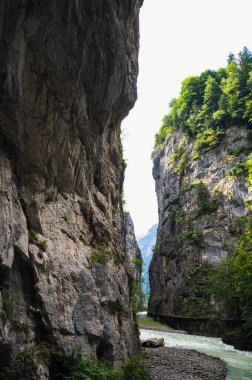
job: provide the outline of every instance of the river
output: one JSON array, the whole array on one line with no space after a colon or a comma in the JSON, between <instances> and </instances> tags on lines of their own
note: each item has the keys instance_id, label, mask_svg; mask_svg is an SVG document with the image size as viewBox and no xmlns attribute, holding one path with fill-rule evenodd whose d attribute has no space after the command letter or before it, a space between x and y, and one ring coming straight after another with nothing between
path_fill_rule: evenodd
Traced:
<instances>
[{"instance_id":1,"label":"river","mask_svg":"<svg viewBox=\"0 0 252 380\"><path fill-rule=\"evenodd\" d=\"M226 362L228 370L227 380L252 380L252 352L248 352L236 350L231 346L224 344L220 338L216 338L192 335L188 334L174 333L146 330L141 329L140 338L143 340L152 337L163 337L165 341L165 346L170 347L183 348L196 350L203 353L220 358L221 359Z\"/></svg>"}]
</instances>

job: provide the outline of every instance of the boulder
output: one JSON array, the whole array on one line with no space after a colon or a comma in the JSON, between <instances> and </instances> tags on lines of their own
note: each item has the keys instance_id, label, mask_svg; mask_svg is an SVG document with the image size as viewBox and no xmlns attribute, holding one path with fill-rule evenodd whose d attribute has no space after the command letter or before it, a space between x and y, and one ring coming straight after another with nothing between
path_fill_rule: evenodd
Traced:
<instances>
[{"instance_id":1,"label":"boulder","mask_svg":"<svg viewBox=\"0 0 252 380\"><path fill-rule=\"evenodd\" d=\"M141 342L142 347L155 348L161 347L165 345L164 338L150 338Z\"/></svg>"}]
</instances>

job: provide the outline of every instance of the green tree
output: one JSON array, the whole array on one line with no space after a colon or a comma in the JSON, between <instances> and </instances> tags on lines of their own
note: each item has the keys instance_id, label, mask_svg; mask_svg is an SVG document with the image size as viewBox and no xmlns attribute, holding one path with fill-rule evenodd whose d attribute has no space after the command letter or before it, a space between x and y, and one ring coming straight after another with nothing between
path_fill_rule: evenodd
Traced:
<instances>
[{"instance_id":1,"label":"green tree","mask_svg":"<svg viewBox=\"0 0 252 380\"><path fill-rule=\"evenodd\" d=\"M248 95L246 100L245 107L244 118L247 119L250 124L252 124L252 71L250 71L248 75L247 85L248 89Z\"/></svg>"},{"instance_id":2,"label":"green tree","mask_svg":"<svg viewBox=\"0 0 252 380\"><path fill-rule=\"evenodd\" d=\"M211 76L209 76L206 82L204 93L204 103L202 107L202 109L204 116L204 128L209 128L214 127L215 121L213 118L213 114L218 110L218 104L221 93L221 90L218 83L217 83L216 79Z\"/></svg>"},{"instance_id":3,"label":"green tree","mask_svg":"<svg viewBox=\"0 0 252 380\"><path fill-rule=\"evenodd\" d=\"M227 104L227 109L228 113L231 117L233 120L238 121L242 119L242 116L244 112L241 108L240 99L240 90L239 75L239 71L237 63L235 61L231 61L227 67L226 72L227 70L227 78L222 79L221 88L223 92L226 96Z\"/></svg>"},{"instance_id":4,"label":"green tree","mask_svg":"<svg viewBox=\"0 0 252 380\"><path fill-rule=\"evenodd\" d=\"M178 99L172 99L169 105L170 109L169 113L164 117L162 126L155 137L155 148L159 148L163 147L166 137L172 130L180 130L184 135L198 139L204 131L211 129L218 132L222 132L227 128L235 124L247 123L252 126L252 54L246 47L239 54L237 60L232 53L228 59L228 64L226 68L221 68L216 71L206 70L199 76L190 76L183 81Z\"/></svg>"},{"instance_id":5,"label":"green tree","mask_svg":"<svg viewBox=\"0 0 252 380\"><path fill-rule=\"evenodd\" d=\"M230 261L233 268L233 278L235 290L238 295L240 302L242 305L242 313L243 318L247 318L252 316L252 217L250 217L246 225L244 234L239 238L238 243L234 249L234 253Z\"/></svg>"}]
</instances>

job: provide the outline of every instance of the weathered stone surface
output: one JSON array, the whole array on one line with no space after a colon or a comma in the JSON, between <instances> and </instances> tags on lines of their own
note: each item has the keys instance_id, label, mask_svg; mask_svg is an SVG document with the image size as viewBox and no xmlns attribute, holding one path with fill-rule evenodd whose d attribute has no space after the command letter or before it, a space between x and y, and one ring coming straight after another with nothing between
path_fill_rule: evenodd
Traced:
<instances>
[{"instance_id":1,"label":"weathered stone surface","mask_svg":"<svg viewBox=\"0 0 252 380\"><path fill-rule=\"evenodd\" d=\"M133 222L129 213L125 213L124 222L124 231L125 237L124 241L125 251L129 261L129 265L132 269L134 278L140 280L141 276L142 268L142 255L135 236L134 226Z\"/></svg>"},{"instance_id":2,"label":"weathered stone surface","mask_svg":"<svg viewBox=\"0 0 252 380\"><path fill-rule=\"evenodd\" d=\"M51 341L57 348L57 355L66 355L76 346L90 353L113 360L124 359L139 345L130 306L130 289L133 273L128 267L128 257L124 249L125 238L121 213L121 196L124 164L121 160L120 124L136 101L136 83L138 71L138 50L139 46L138 19L141 0L125 1L52 1L14 0L0 2L0 224L1 292L11 299L14 313L10 316L4 301L1 321L0 350L8 345L9 358L28 342ZM109 260L102 263L92 260L92 251L98 248L110 253ZM29 327L25 330L12 328L22 322Z\"/></svg>"},{"instance_id":3,"label":"weathered stone surface","mask_svg":"<svg viewBox=\"0 0 252 380\"><path fill-rule=\"evenodd\" d=\"M156 348L161 347L165 345L164 338L152 338L142 341L141 342L142 347Z\"/></svg>"},{"instance_id":4,"label":"weathered stone surface","mask_svg":"<svg viewBox=\"0 0 252 380\"><path fill-rule=\"evenodd\" d=\"M28 235L25 217L19 201L17 187L13 179L14 174L10 162L4 153L0 151L0 228L0 258L2 266L5 267L11 268L14 258L14 252L15 246L23 254L28 257Z\"/></svg>"},{"instance_id":5,"label":"weathered stone surface","mask_svg":"<svg viewBox=\"0 0 252 380\"><path fill-rule=\"evenodd\" d=\"M193 306L191 300L195 297L202 297L202 286L204 282L203 271L199 274L201 267L206 264L214 265L229 253L228 246L235 242L229 227L239 217L247 215L248 211L247 206L252 202L252 189L243 177L229 177L228 170L240 160L246 160L247 157L242 148L240 154L235 156L231 152L247 146L252 143L249 129L240 126L229 128L223 141L220 145L202 154L197 158L193 158L193 140L184 138L179 131L170 134L163 149L155 153L153 173L156 183L156 189L159 212L159 224L157 240L157 254L153 257L150 268L151 300L149 307L152 312L175 315L186 315L187 300L190 308L190 316L202 316L197 313L193 314ZM171 160L175 148L180 142L183 146L183 150L187 153L190 164L183 175L176 170L179 159ZM217 310L221 312L221 306L210 300L205 316ZM217 207L213 211L205 210L201 211L204 205L216 199ZM199 180L203 185L203 190L199 193L198 188Z\"/></svg>"}]
</instances>

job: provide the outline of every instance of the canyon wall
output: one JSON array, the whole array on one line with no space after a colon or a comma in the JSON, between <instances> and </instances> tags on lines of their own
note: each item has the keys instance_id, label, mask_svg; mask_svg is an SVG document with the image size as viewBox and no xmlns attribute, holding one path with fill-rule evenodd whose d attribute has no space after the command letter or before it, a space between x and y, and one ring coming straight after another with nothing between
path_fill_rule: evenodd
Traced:
<instances>
[{"instance_id":1,"label":"canyon wall","mask_svg":"<svg viewBox=\"0 0 252 380\"><path fill-rule=\"evenodd\" d=\"M216 302L207 286L206 279L212 267L221 262L223 258L228 257L239 235L239 231L245 223L251 209L252 197L251 186L245 177L244 164L248 159L248 155L251 150L251 130L243 126L237 125L227 129L225 134L218 145L196 154L194 149L195 139L184 135L179 131L174 131L169 134L164 144L153 153L154 165L153 174L155 178L159 212L159 222L157 242L150 268L150 274L151 296L149 304L149 311L164 314L191 317L208 317L212 315L217 315L223 318L228 317L221 302ZM237 317L234 304L232 317Z\"/></svg>"},{"instance_id":2,"label":"canyon wall","mask_svg":"<svg viewBox=\"0 0 252 380\"><path fill-rule=\"evenodd\" d=\"M133 106L136 99L136 84L138 72L139 26L139 11L142 1L92 0L87 1L45 0L7 0L0 3L0 232L0 362L5 364L27 345L46 344L50 346L50 359L42 361L37 378L48 378L60 362L62 357L70 354L74 347L91 354L114 361L123 360L138 347L138 339L130 304L131 290L134 274L129 265L130 260L125 249L125 226L121 196L125 166L120 138L120 123Z\"/></svg>"}]
</instances>

